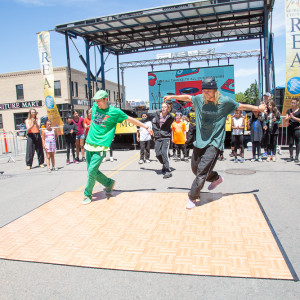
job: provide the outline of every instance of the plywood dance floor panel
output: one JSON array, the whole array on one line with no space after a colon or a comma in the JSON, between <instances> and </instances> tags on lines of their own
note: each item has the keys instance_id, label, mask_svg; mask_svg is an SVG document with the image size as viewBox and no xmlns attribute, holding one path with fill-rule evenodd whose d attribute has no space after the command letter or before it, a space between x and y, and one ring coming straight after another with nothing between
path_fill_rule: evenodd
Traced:
<instances>
[{"instance_id":1,"label":"plywood dance floor panel","mask_svg":"<svg viewBox=\"0 0 300 300\"><path fill-rule=\"evenodd\" d=\"M37 262L101 268L170 273L261 278L294 279L254 196L250 194L241 194L226 196L219 194L203 194L201 202L192 210L185 210L186 194L180 193L120 193L109 200L103 199L104 193L98 193L98 198L89 205L81 205L82 192L70 192L62 195L0 229L0 258L6 259Z\"/></svg>"}]
</instances>

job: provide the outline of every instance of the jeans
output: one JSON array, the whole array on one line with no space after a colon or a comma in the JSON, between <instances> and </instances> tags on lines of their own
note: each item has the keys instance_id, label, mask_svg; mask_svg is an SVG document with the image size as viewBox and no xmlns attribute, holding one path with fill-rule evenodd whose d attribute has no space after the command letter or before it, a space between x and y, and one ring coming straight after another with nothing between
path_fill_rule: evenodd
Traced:
<instances>
[{"instance_id":1,"label":"jeans","mask_svg":"<svg viewBox=\"0 0 300 300\"><path fill-rule=\"evenodd\" d=\"M67 159L69 162L70 158L70 149L72 152L73 160L75 160L75 140L74 142L66 141L66 145Z\"/></svg>"},{"instance_id":2,"label":"jeans","mask_svg":"<svg viewBox=\"0 0 300 300\"><path fill-rule=\"evenodd\" d=\"M106 155L106 152L94 152L86 151L86 158L88 174L87 182L86 187L84 191L84 195L91 199L92 197L92 192L96 181L97 181L106 187L110 185L113 181L113 180L107 177L101 172L98 170L101 163L103 159Z\"/></svg>"},{"instance_id":3,"label":"jeans","mask_svg":"<svg viewBox=\"0 0 300 300\"><path fill-rule=\"evenodd\" d=\"M191 163L192 170L196 177L193 182L189 194L189 198L194 201L200 197L200 192L204 185L205 181L212 182L219 178L218 172L212 171L217 161L220 150L212 146L208 146L202 149L194 147L192 156Z\"/></svg>"},{"instance_id":4,"label":"jeans","mask_svg":"<svg viewBox=\"0 0 300 300\"><path fill-rule=\"evenodd\" d=\"M149 160L150 156L150 146L151 140L147 140L149 141L140 141L140 160Z\"/></svg>"},{"instance_id":5,"label":"jeans","mask_svg":"<svg viewBox=\"0 0 300 300\"><path fill-rule=\"evenodd\" d=\"M259 159L261 156L261 142L259 141L253 141L252 144L252 151L253 157L256 157L256 152L257 154Z\"/></svg>"},{"instance_id":6,"label":"jeans","mask_svg":"<svg viewBox=\"0 0 300 300\"><path fill-rule=\"evenodd\" d=\"M163 166L163 169L168 172L171 172L169 164L169 160L168 153L170 145L170 139L159 139L155 141L155 148L156 156L159 161Z\"/></svg>"}]
</instances>

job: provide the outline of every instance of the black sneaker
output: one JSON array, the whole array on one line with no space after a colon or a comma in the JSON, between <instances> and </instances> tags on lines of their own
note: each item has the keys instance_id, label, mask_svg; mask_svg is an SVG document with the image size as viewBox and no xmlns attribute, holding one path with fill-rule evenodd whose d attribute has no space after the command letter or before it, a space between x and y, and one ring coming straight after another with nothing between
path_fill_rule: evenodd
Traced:
<instances>
[{"instance_id":1,"label":"black sneaker","mask_svg":"<svg viewBox=\"0 0 300 300\"><path fill-rule=\"evenodd\" d=\"M164 176L162 177L165 179L172 177L172 173L170 172L166 172Z\"/></svg>"},{"instance_id":2,"label":"black sneaker","mask_svg":"<svg viewBox=\"0 0 300 300\"><path fill-rule=\"evenodd\" d=\"M82 162L85 162L86 160L86 158L84 156L82 159Z\"/></svg>"},{"instance_id":3,"label":"black sneaker","mask_svg":"<svg viewBox=\"0 0 300 300\"><path fill-rule=\"evenodd\" d=\"M289 157L291 158L287 159L287 162L291 162L294 161L293 157Z\"/></svg>"}]
</instances>

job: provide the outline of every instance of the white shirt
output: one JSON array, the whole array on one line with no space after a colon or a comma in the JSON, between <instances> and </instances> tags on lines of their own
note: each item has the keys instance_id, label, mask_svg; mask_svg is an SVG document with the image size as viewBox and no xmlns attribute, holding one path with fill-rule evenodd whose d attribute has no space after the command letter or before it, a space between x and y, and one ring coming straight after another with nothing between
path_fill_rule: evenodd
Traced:
<instances>
[{"instance_id":1,"label":"white shirt","mask_svg":"<svg viewBox=\"0 0 300 300\"><path fill-rule=\"evenodd\" d=\"M151 140L151 135L148 133L147 129L146 129L142 127L139 128L140 134L140 141L147 141ZM144 123L148 128L152 129L152 122L150 121L148 121Z\"/></svg>"}]
</instances>

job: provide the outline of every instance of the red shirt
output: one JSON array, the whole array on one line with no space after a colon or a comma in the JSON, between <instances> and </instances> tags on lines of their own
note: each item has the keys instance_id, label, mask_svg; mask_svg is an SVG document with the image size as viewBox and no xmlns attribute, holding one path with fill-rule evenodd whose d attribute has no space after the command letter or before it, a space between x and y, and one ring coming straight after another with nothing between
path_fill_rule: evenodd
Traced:
<instances>
[{"instance_id":1,"label":"red shirt","mask_svg":"<svg viewBox=\"0 0 300 300\"><path fill-rule=\"evenodd\" d=\"M89 126L85 129L85 133L87 137L90 128L91 120L91 118L90 120L87 116L87 118L85 118L83 123L87 126Z\"/></svg>"}]
</instances>

